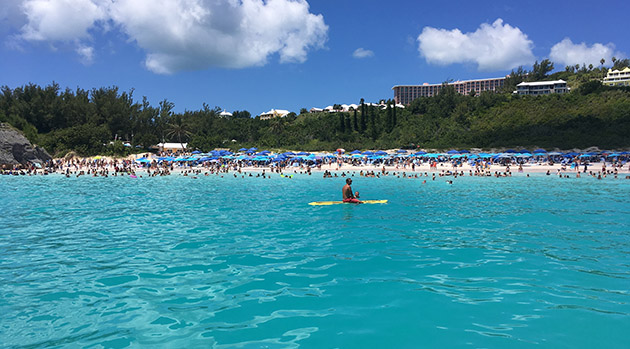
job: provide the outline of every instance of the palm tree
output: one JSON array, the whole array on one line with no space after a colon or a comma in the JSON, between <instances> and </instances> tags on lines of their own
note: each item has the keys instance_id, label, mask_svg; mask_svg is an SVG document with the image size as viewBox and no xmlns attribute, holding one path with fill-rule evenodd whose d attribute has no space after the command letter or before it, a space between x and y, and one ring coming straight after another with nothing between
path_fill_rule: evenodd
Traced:
<instances>
[{"instance_id":1,"label":"palm tree","mask_svg":"<svg viewBox=\"0 0 630 349\"><path fill-rule=\"evenodd\" d=\"M175 117L171 123L167 124L167 137L171 138L172 137L176 137L181 146L183 151L185 151L185 148L183 144L182 139L188 137L192 134L184 123L182 117L179 115Z\"/></svg>"}]
</instances>

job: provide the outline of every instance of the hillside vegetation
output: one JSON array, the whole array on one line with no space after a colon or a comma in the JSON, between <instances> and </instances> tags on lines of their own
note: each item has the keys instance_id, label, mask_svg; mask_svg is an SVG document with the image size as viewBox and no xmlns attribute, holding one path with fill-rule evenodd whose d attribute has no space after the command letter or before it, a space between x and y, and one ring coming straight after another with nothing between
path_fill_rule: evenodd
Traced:
<instances>
[{"instance_id":1,"label":"hillside vegetation","mask_svg":"<svg viewBox=\"0 0 630 349\"><path fill-rule=\"evenodd\" d=\"M30 141L59 156L71 150L83 155L108 154L124 155L133 149L143 150L162 141L189 143L189 147L205 151L218 147L235 149L252 146L277 149L332 150L341 147L348 149L385 149L406 147L443 148L539 147L568 149L595 146L602 148L630 148L630 88L605 87L594 77L603 75L604 69L583 67L583 71L568 68L564 71L549 76L543 74L545 79L565 78L573 84L572 92L564 95L526 96L513 95L508 88L504 93L485 92L475 96L459 95L450 87L443 88L438 96L419 98L404 109L391 107L392 101L383 109L363 104L357 110L349 112L309 114L303 109L300 115L293 113L286 117L267 120L251 117L248 111L236 111L232 117L219 117L220 109L205 105L201 110L173 113L174 104L166 100L153 107L144 97L140 103L134 100L133 91L122 92L116 87L87 90L61 90L56 83L43 87L31 84L13 89L3 86L0 98L0 122L6 122L23 131ZM512 73L509 85L534 77L534 72L521 71ZM134 147L124 147L121 141L129 141Z\"/></svg>"}]
</instances>

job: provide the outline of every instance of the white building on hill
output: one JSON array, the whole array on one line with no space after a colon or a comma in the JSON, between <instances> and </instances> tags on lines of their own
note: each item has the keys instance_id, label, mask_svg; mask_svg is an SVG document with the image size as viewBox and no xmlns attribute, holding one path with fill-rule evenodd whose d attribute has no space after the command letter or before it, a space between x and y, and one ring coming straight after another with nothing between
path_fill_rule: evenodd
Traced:
<instances>
[{"instance_id":1,"label":"white building on hill","mask_svg":"<svg viewBox=\"0 0 630 349\"><path fill-rule=\"evenodd\" d=\"M560 94L570 92L566 82L562 80L556 80L554 81L523 82L517 85L517 89L513 94L526 95L544 95L549 94L556 93Z\"/></svg>"},{"instance_id":2,"label":"white building on hill","mask_svg":"<svg viewBox=\"0 0 630 349\"><path fill-rule=\"evenodd\" d=\"M603 84L609 86L630 86L630 67L627 67L622 70L613 70L609 69L607 75L603 80Z\"/></svg>"},{"instance_id":3,"label":"white building on hill","mask_svg":"<svg viewBox=\"0 0 630 349\"><path fill-rule=\"evenodd\" d=\"M260 118L261 120L265 120L277 117L286 117L290 112L287 110L271 109L270 111L263 113L260 114Z\"/></svg>"}]
</instances>

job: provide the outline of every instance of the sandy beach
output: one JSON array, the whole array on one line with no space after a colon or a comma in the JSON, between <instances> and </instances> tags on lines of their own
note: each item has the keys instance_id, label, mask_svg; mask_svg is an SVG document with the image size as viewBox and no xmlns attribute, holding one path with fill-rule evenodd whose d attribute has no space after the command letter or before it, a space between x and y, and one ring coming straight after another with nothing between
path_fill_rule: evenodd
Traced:
<instances>
[{"instance_id":1,"label":"sandy beach","mask_svg":"<svg viewBox=\"0 0 630 349\"><path fill-rule=\"evenodd\" d=\"M627 178L630 173L630 163L623 164L619 162L614 163L601 161L587 163L585 168L583 161L579 166L543 161L528 161L521 164L515 163L503 164L490 160L474 162L442 158L438 161L426 159L407 157L374 164L363 159L341 158L329 160L313 164L299 161L279 163L270 162L266 164L258 162L233 160L229 161L196 163L188 162L158 162L156 154L137 154L122 158L102 156L85 158L57 159L53 161L55 165L51 168L34 169L33 174L56 173L72 176L82 175L99 176L130 174L138 177L162 175L200 175L236 173L256 173L268 175L277 174L314 174L329 173L333 176L348 175L402 176L407 177L434 176L505 176L534 173L573 177L590 176L618 176ZM150 162L138 162L139 159L148 159Z\"/></svg>"}]
</instances>

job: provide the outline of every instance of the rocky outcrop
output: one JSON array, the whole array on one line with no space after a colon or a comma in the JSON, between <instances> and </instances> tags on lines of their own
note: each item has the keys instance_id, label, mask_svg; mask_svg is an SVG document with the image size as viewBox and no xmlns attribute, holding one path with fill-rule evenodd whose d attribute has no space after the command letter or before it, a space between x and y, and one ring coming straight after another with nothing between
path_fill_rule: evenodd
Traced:
<instances>
[{"instance_id":1,"label":"rocky outcrop","mask_svg":"<svg viewBox=\"0 0 630 349\"><path fill-rule=\"evenodd\" d=\"M42 147L33 146L21 132L4 123L0 123L0 165L11 165L9 166L22 165L27 166L38 163L41 164L51 159L51 157Z\"/></svg>"}]
</instances>

